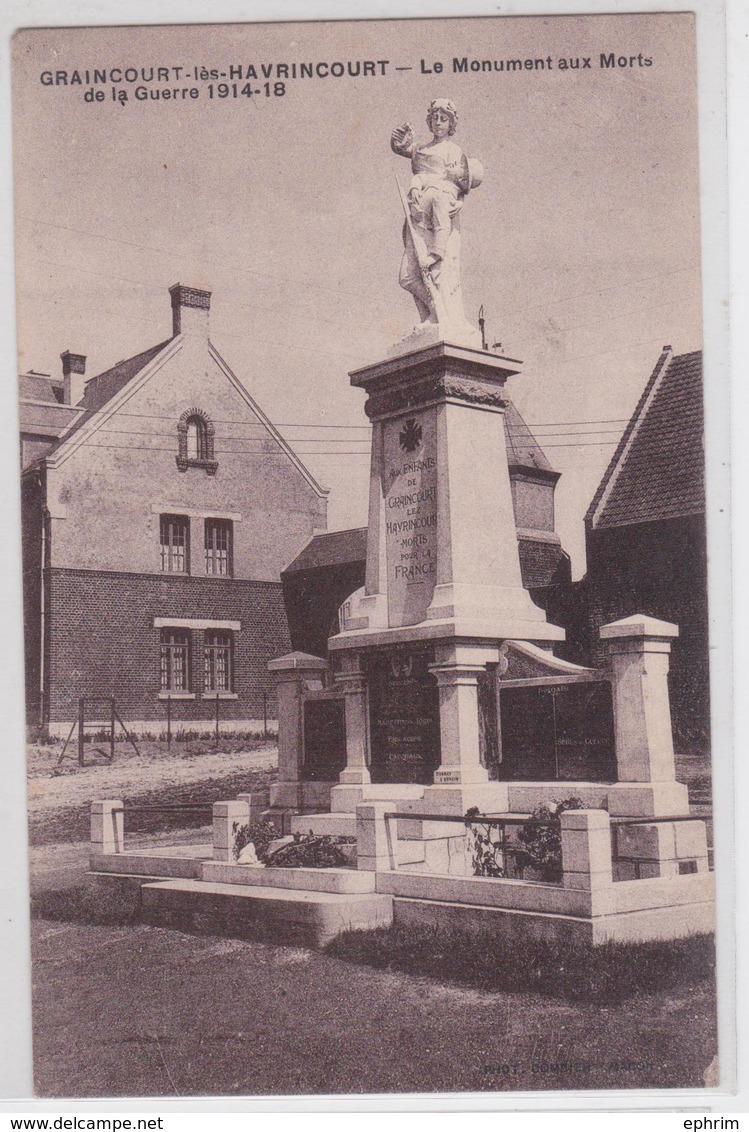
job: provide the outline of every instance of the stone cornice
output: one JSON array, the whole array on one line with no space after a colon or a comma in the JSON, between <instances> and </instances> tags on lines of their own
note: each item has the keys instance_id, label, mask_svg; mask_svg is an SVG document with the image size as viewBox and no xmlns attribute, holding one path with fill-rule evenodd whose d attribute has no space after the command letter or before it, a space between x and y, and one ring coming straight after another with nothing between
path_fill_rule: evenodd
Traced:
<instances>
[{"instance_id":1,"label":"stone cornice","mask_svg":"<svg viewBox=\"0 0 749 1132\"><path fill-rule=\"evenodd\" d=\"M448 400L500 410L504 409L509 401L503 390L507 379L520 371L520 363L493 353L439 342L428 347L354 371L350 375L351 384L364 390L370 395L364 411L372 419L380 419L386 415L412 410L431 403Z\"/></svg>"},{"instance_id":2,"label":"stone cornice","mask_svg":"<svg viewBox=\"0 0 749 1132\"><path fill-rule=\"evenodd\" d=\"M389 386L378 390L370 389L365 411L369 418L377 420L387 415L418 408L427 404L447 400L455 400L474 405L481 405L502 410L506 408L509 400L502 386L484 381L473 380L451 374L427 377L423 379Z\"/></svg>"}]
</instances>

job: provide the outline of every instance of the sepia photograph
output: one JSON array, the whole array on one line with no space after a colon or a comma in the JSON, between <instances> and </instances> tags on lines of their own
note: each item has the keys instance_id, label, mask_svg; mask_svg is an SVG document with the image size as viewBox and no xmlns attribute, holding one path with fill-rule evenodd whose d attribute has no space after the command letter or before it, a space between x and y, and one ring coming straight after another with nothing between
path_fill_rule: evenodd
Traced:
<instances>
[{"instance_id":1,"label":"sepia photograph","mask_svg":"<svg viewBox=\"0 0 749 1132\"><path fill-rule=\"evenodd\" d=\"M718 1049L704 403L720 377L703 345L696 18L692 12L634 14L20 29L13 40L12 93L20 476L21 506L35 1096L40 1098L239 1097L716 1089L727 1080Z\"/></svg>"}]
</instances>

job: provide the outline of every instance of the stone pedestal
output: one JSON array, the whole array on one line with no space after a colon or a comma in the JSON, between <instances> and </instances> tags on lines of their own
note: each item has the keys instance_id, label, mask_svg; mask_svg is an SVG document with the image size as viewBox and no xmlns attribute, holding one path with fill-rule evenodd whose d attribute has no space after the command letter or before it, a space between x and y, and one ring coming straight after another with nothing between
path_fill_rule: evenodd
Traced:
<instances>
[{"instance_id":1,"label":"stone pedestal","mask_svg":"<svg viewBox=\"0 0 749 1132\"><path fill-rule=\"evenodd\" d=\"M522 583L503 422L507 399L504 389L508 377L518 374L520 363L480 350L443 342L351 373L351 383L369 394L365 409L373 424L366 579L364 592L351 599L351 615L336 642L344 649L350 633L382 634L381 642L464 636L499 639L514 638L545 642L565 639L563 630L547 623L543 611L533 604ZM403 633L403 628L421 626L421 634Z\"/></svg>"},{"instance_id":2,"label":"stone pedestal","mask_svg":"<svg viewBox=\"0 0 749 1132\"><path fill-rule=\"evenodd\" d=\"M213 861L228 862L233 861L233 849L236 831L243 825L248 825L250 820L250 808L247 802L236 800L217 802L213 804L212 811L213 837Z\"/></svg>"},{"instance_id":3,"label":"stone pedestal","mask_svg":"<svg viewBox=\"0 0 749 1132\"><path fill-rule=\"evenodd\" d=\"M607 646L613 678L612 684L614 703L618 789L612 796L610 810L616 816L674 816L688 813L687 787L676 780L668 686L667 682L671 641L678 636L678 626L643 615L634 615L601 627L600 636Z\"/></svg>"},{"instance_id":4,"label":"stone pedestal","mask_svg":"<svg viewBox=\"0 0 749 1132\"><path fill-rule=\"evenodd\" d=\"M304 692L322 690L324 674L329 670L327 662L318 657L300 652L295 652L268 662L268 669L276 675L278 706L278 730L279 780L271 787L270 802L272 807L296 809L302 807L302 775L304 756Z\"/></svg>"}]
</instances>

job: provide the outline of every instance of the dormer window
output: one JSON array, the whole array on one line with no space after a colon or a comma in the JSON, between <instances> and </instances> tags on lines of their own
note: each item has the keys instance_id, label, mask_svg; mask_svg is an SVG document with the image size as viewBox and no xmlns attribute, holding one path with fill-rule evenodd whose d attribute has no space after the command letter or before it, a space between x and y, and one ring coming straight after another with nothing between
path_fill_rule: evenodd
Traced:
<instances>
[{"instance_id":1,"label":"dormer window","mask_svg":"<svg viewBox=\"0 0 749 1132\"><path fill-rule=\"evenodd\" d=\"M208 474L215 474L218 464L214 457L214 427L209 417L201 409L193 408L183 413L178 424L178 446L177 465L182 472L192 467L204 469Z\"/></svg>"}]
</instances>

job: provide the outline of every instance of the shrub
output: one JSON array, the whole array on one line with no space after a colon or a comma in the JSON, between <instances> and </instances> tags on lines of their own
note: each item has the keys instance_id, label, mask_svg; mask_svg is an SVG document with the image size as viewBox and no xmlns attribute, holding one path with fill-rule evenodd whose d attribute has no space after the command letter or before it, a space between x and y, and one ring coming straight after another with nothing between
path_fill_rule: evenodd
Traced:
<instances>
[{"instance_id":1,"label":"shrub","mask_svg":"<svg viewBox=\"0 0 749 1132\"><path fill-rule=\"evenodd\" d=\"M509 847L509 839L500 832L500 828L476 820L479 814L479 807L471 807L466 814L467 838L474 876L501 878L507 876L506 861L506 852Z\"/></svg>"},{"instance_id":2,"label":"shrub","mask_svg":"<svg viewBox=\"0 0 749 1132\"><path fill-rule=\"evenodd\" d=\"M250 843L254 845L257 858L260 862L265 862L270 843L277 838L278 834L274 826L269 822L261 820L248 824L240 825L235 821L232 826L233 842L233 856L236 861L245 847Z\"/></svg>"},{"instance_id":3,"label":"shrub","mask_svg":"<svg viewBox=\"0 0 749 1132\"><path fill-rule=\"evenodd\" d=\"M573 796L558 803L552 807L541 805L534 810L528 823L522 826L517 839L524 848L517 861L522 867L531 866L544 875L544 879L551 881L560 881L562 873L561 827L560 814L568 810L577 810L585 808L581 799ZM532 824L543 821L544 825Z\"/></svg>"},{"instance_id":4,"label":"shrub","mask_svg":"<svg viewBox=\"0 0 749 1132\"><path fill-rule=\"evenodd\" d=\"M293 840L279 847L268 855L265 862L268 866L279 867L302 867L319 868L344 867L349 864L349 857L341 847L344 844L353 844L356 839L351 837L317 836L313 834L303 835L296 833Z\"/></svg>"},{"instance_id":5,"label":"shrub","mask_svg":"<svg viewBox=\"0 0 749 1132\"><path fill-rule=\"evenodd\" d=\"M501 878L508 876L508 857L513 856L520 872L529 867L535 869L544 881L559 882L562 873L561 832L560 814L567 810L585 808L579 797L570 797L551 806L543 804L534 810L527 823L521 825L515 842L499 827L481 821L478 807L471 807L465 814L469 847L474 876Z\"/></svg>"}]
</instances>

